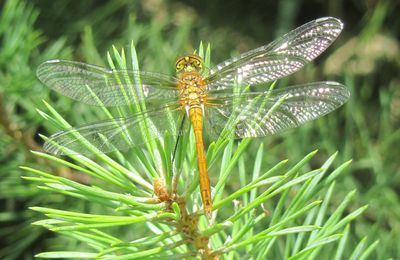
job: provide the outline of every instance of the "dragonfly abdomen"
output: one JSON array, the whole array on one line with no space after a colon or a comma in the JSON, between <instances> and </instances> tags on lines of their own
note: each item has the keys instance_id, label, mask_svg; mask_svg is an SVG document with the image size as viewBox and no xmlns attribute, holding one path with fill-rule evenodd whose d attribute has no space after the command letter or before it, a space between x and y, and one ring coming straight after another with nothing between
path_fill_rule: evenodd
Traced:
<instances>
[{"instance_id":1,"label":"dragonfly abdomen","mask_svg":"<svg viewBox=\"0 0 400 260\"><path fill-rule=\"evenodd\" d=\"M211 216L212 208L212 204L210 183L209 176L207 170L206 158L205 153L203 138L203 125L202 121L203 117L203 110L199 107L194 107L189 110L189 115L194 131L195 135L196 145L198 160L199 176L200 184L200 189L205 211L209 218Z\"/></svg>"}]
</instances>

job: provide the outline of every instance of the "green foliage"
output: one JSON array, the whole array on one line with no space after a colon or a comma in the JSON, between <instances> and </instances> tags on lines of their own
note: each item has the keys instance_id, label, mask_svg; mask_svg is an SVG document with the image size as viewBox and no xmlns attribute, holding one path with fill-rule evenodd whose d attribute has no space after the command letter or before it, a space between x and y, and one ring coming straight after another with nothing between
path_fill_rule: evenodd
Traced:
<instances>
[{"instance_id":1,"label":"green foliage","mask_svg":"<svg viewBox=\"0 0 400 260\"><path fill-rule=\"evenodd\" d=\"M0 206L1 210L0 215L1 226L0 231L0 259L17 259L18 257L31 258L29 247L44 234L44 230L36 227L32 227L31 223L37 216L27 209L27 205L35 205L39 202L45 200L46 194L39 192L35 186L30 183L23 182L20 177L22 172L17 167L28 162L40 164L30 153L30 149L40 149L34 138L34 133L41 121L34 109L40 104L39 100L42 95L38 89L42 89L31 68L37 66L39 60L61 53L65 42L61 39L54 42L40 53L36 51L38 47L43 41L41 33L33 27L38 15L38 10L31 5L21 1L6 1L1 5L0 18L0 124Z\"/></svg>"},{"instance_id":2,"label":"green foliage","mask_svg":"<svg viewBox=\"0 0 400 260\"><path fill-rule=\"evenodd\" d=\"M0 259L32 259L34 251L43 257L84 258L121 254L137 256L174 253L177 257L191 256L196 249L175 226L186 212L177 204L155 203L157 197L152 189L155 177L164 177L167 185L171 185L173 169L181 169L178 192L187 204L188 213L201 211L201 202L197 187L196 163L192 136L185 136L177 155L176 165L171 165L172 139L166 138L145 151L134 149L128 153L116 153L91 159L79 156L72 158L55 158L41 152L41 142L36 133L49 134L62 129L65 121L74 126L104 118L104 110L91 108L51 93L35 79L35 70L39 63L52 58L74 59L105 66L104 53L114 44L118 50L132 41L138 50L139 65L146 70L173 73L173 62L177 56L193 51L191 44L202 40L213 43L213 64L227 58L234 52L244 51L265 43L308 20L322 16L321 11L299 1L283 0L276 6L261 2L251 9L247 3L236 1L227 6L224 1L203 1L200 6L172 1L113 1L102 3L94 1L43 1L7 0L0 3L0 253ZM395 259L399 257L400 211L398 192L400 185L398 157L400 140L399 122L399 33L394 0L344 5L314 3L317 9L323 5L328 14L342 19L345 25L344 32L323 58L288 79L280 80L278 85L293 80L302 83L323 79L334 79L345 84L351 91L351 99L343 108L324 118L285 134L260 140L209 144L207 153L218 214L211 224L201 215L195 234L209 237L210 248L230 259L253 256L275 258ZM115 66L121 66L121 59L114 57ZM36 211L49 215L49 219L39 220L44 217ZM56 236L38 225L56 231ZM319 147L319 152L303 156ZM112 56L124 56L112 50ZM137 58L128 57L129 65ZM353 164L343 162L353 157ZM118 115L119 111L110 111L111 115Z\"/></svg>"},{"instance_id":3,"label":"green foliage","mask_svg":"<svg viewBox=\"0 0 400 260\"><path fill-rule=\"evenodd\" d=\"M251 176L246 173L243 156L251 140L244 140L239 143L220 141L211 144L207 152L210 165L220 159L220 174L214 189L214 212L211 221L207 221L200 207L195 153L194 140L193 135L183 139L178 147L175 165L171 165L171 152L175 144L172 136L166 135L163 141L146 152L136 148L129 152L132 159L128 160L118 152L114 159L104 154L96 154L94 160L80 155L70 154L71 162L44 153L34 152L39 157L90 175L95 186L89 186L30 167L21 167L37 176L23 178L36 182L41 189L51 192L60 193L92 204L98 204L101 213L83 213L72 210L63 210L41 207L31 208L44 214L50 219L34 222L48 229L79 240L88 247L88 251L57 251L38 254L41 258L94 258L133 259L199 256L206 259L218 256L233 258L250 256L259 259L267 257L280 258L320 258L331 254L331 247L341 242L342 234L348 224L365 210L366 206L345 213L356 192L350 192L332 213L328 214L327 210L335 185L335 181L350 163L346 162L333 171L328 171L337 154L331 157L318 169L305 171L304 166L317 154L313 151L296 164L287 168L287 160L282 161L266 172L262 173L263 145L259 146ZM124 49L118 52L114 47L113 55L109 55L110 68L131 69L137 67L136 55L132 54L132 66L127 66ZM69 124L46 102L49 113L38 111L44 118L63 128L68 128ZM239 164L241 187L232 193L226 190L227 183ZM140 128L145 139L150 128L145 125ZM131 230L144 229L143 234L132 234ZM170 194L178 182L176 196ZM112 113L103 107L106 116L110 117ZM343 246L337 252L339 258L343 253ZM285 251L279 247L283 242ZM130 52L136 53L132 45ZM204 53L200 45L200 54ZM146 140L147 145L153 140ZM135 158L135 163L129 163Z\"/></svg>"}]
</instances>

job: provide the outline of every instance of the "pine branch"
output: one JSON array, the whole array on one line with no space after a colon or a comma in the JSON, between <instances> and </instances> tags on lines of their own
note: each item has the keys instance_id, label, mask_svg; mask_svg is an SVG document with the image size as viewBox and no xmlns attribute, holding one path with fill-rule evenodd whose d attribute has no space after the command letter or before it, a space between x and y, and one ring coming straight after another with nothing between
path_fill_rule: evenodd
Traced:
<instances>
[{"instance_id":1,"label":"pine branch","mask_svg":"<svg viewBox=\"0 0 400 260\"><path fill-rule=\"evenodd\" d=\"M42 189L62 194L97 205L102 213L87 213L43 207L31 207L36 211L45 214L48 219L35 222L35 224L80 241L90 248L92 252L50 252L38 254L41 258L106 258L121 259L174 258L178 259L197 256L206 259L239 257L262 259L266 258L313 259L325 255L331 245L339 245L336 256L342 256L350 222L365 211L366 206L348 212L348 208L356 192L349 193L335 210L328 210L335 187L335 179L344 173L350 162L346 162L333 171L329 171L337 154L332 155L319 169L307 170L308 164L317 152L312 152L291 167L286 159L262 173L263 144L259 146L253 169L245 168L244 157L249 150L250 138L238 142L218 140L210 145L207 152L207 160L211 165L220 163L220 174L213 190L214 206L213 218L208 222L201 207L193 134L182 136L173 165L171 158L176 139L167 133L159 141L149 138L149 121L140 126L146 149L134 148L125 156L117 151L110 155L96 153L92 159L66 150L69 161L45 153L33 152L38 157L89 175L93 181L92 187L31 167L21 167L37 176L24 178L34 182ZM121 69L139 69L134 48L132 44L129 67L124 49L119 52L114 48L108 59L111 67ZM39 111L44 118L63 130L71 126L51 105L45 102L48 112ZM137 102L126 111L119 108L114 111L102 107L105 116L112 119L114 114L121 116L146 109L144 104ZM232 191L231 180L238 169L241 187ZM210 48L204 51L202 44L198 53L204 56L209 68ZM377 245L369 245L369 252ZM83 140L90 150L91 144ZM363 241L359 248L367 245ZM139 79L131 84L141 83ZM285 251L280 248L283 243Z\"/></svg>"}]
</instances>

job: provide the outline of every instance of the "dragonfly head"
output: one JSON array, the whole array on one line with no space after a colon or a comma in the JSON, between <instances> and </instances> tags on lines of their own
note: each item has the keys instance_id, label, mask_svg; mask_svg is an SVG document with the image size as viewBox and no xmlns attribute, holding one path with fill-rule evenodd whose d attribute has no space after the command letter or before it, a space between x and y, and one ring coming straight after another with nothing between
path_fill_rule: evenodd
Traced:
<instances>
[{"instance_id":1,"label":"dragonfly head","mask_svg":"<svg viewBox=\"0 0 400 260\"><path fill-rule=\"evenodd\" d=\"M196 54L192 54L188 55L178 58L176 62L176 69L177 73L186 72L196 71L200 72L202 70L203 66L203 59L199 56Z\"/></svg>"}]
</instances>

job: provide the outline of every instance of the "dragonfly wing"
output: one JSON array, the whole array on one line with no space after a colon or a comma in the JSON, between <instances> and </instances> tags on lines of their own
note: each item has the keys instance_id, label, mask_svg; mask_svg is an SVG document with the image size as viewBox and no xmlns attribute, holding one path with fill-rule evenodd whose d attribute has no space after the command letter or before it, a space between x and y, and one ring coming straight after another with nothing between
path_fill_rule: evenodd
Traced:
<instances>
[{"instance_id":1,"label":"dragonfly wing","mask_svg":"<svg viewBox=\"0 0 400 260\"><path fill-rule=\"evenodd\" d=\"M51 136L46 142L44 146L45 151L56 155L75 154L83 154L88 155L102 153L107 153L116 150L126 150L131 147L143 145L148 140L158 139L163 138L166 132L172 136L176 136L182 133L179 130L181 120L183 115L177 105L171 105L153 112L138 113L126 118L118 118L96 122L78 127L59 132ZM147 127L149 131L143 131L143 127Z\"/></svg>"},{"instance_id":2,"label":"dragonfly wing","mask_svg":"<svg viewBox=\"0 0 400 260\"><path fill-rule=\"evenodd\" d=\"M309 22L295 29L273 42L269 44L250 51L222 63L210 70L210 75L208 78L209 91L233 88L235 81L242 85L257 85L272 81L293 73L300 69L307 63L315 58L319 55L335 40L342 30L343 26L341 21L332 17L325 17Z\"/></svg>"},{"instance_id":3,"label":"dragonfly wing","mask_svg":"<svg viewBox=\"0 0 400 260\"><path fill-rule=\"evenodd\" d=\"M350 95L349 91L341 84L334 82L316 82L311 84L300 85L258 93L250 92L241 94L236 96L232 95L219 100L219 105L207 107L207 115L210 119L207 123L207 128L211 128L211 133L221 133L223 138L234 138L259 137L278 133L290 128L297 127L307 122L320 117L336 109L346 102Z\"/></svg>"},{"instance_id":4,"label":"dragonfly wing","mask_svg":"<svg viewBox=\"0 0 400 260\"><path fill-rule=\"evenodd\" d=\"M87 104L101 106L118 106L125 105L139 101L143 99L146 101L159 100L165 104L178 98L178 92L176 89L175 78L163 74L139 71L119 70L113 70L97 66L79 62L62 60L49 60L38 66L37 73L38 78L45 84L52 89L64 95Z\"/></svg>"}]
</instances>

